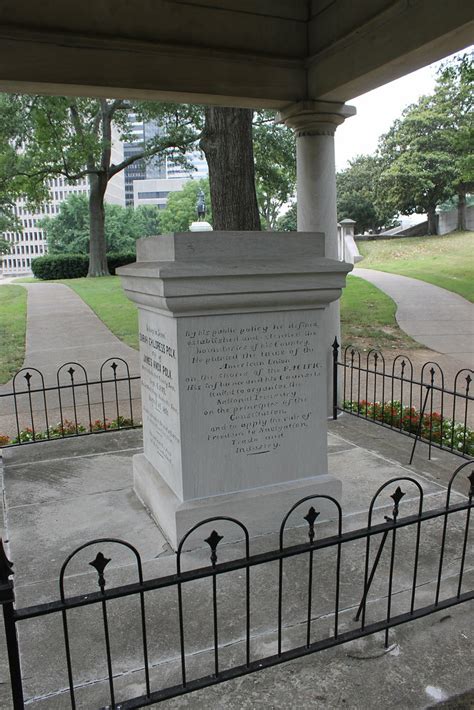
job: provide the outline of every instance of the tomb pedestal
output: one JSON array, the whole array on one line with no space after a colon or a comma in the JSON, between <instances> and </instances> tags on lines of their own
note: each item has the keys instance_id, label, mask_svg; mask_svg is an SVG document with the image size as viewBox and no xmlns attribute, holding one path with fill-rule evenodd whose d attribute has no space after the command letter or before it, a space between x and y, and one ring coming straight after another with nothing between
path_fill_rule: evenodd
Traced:
<instances>
[{"instance_id":1,"label":"tomb pedestal","mask_svg":"<svg viewBox=\"0 0 474 710\"><path fill-rule=\"evenodd\" d=\"M126 295L138 305L142 390L144 453L133 458L135 491L174 548L190 527L208 516L223 515L238 518L254 535L278 531L282 517L300 497L317 493L340 497L340 482L327 473L326 353L331 344L321 315L329 303L339 298L350 265L324 257L324 235L312 233L211 232L170 234L138 241L136 263L118 269Z\"/></svg>"}]
</instances>

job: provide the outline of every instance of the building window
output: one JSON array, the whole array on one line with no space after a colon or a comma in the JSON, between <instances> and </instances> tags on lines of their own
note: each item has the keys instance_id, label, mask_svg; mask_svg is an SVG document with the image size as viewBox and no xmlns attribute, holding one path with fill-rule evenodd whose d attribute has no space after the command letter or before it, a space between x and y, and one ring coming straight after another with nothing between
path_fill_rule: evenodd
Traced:
<instances>
[{"instance_id":1,"label":"building window","mask_svg":"<svg viewBox=\"0 0 474 710\"><path fill-rule=\"evenodd\" d=\"M138 192L138 199L145 199L164 198L168 197L169 193L169 191L165 192L161 191L152 191L148 192Z\"/></svg>"}]
</instances>

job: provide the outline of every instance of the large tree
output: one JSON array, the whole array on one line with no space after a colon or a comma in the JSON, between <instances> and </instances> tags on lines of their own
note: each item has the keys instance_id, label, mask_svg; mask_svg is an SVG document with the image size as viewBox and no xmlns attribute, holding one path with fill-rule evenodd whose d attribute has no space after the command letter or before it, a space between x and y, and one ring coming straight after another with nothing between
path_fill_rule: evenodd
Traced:
<instances>
[{"instance_id":1,"label":"large tree","mask_svg":"<svg viewBox=\"0 0 474 710\"><path fill-rule=\"evenodd\" d=\"M14 208L16 199L20 193L14 191L14 181L18 168L18 145L12 136L12 125L14 125L17 119L16 113L12 108L7 105L4 110L0 110L0 232L17 229L21 226L15 215ZM19 189L19 184L15 186Z\"/></svg>"},{"instance_id":2,"label":"large tree","mask_svg":"<svg viewBox=\"0 0 474 710\"><path fill-rule=\"evenodd\" d=\"M293 131L282 125L274 125L274 112L263 110L256 112L246 109L207 107L205 111L205 122L200 145L206 156L209 168L210 195L215 229L230 230L261 230L261 225L270 230L277 228L277 220L282 208L294 196L296 183L296 152Z\"/></svg>"},{"instance_id":3,"label":"large tree","mask_svg":"<svg viewBox=\"0 0 474 710\"><path fill-rule=\"evenodd\" d=\"M48 252L53 254L76 253L89 253L89 209L88 200L85 195L76 195L72 194L65 201L61 203L58 215L44 218L39 225L44 231L48 245ZM160 233L160 209L156 206L141 206L135 209L114 204L105 203L104 216L104 230L107 253L114 252L135 252L135 241L141 237L153 236Z\"/></svg>"},{"instance_id":4,"label":"large tree","mask_svg":"<svg viewBox=\"0 0 474 710\"><path fill-rule=\"evenodd\" d=\"M2 238L0 238L0 267L2 266L3 256L10 253L11 245L10 243Z\"/></svg>"},{"instance_id":5,"label":"large tree","mask_svg":"<svg viewBox=\"0 0 474 710\"><path fill-rule=\"evenodd\" d=\"M291 129L282 124L275 125L275 117L273 111L259 111L255 113L253 124L253 137L255 162L256 189L260 214L264 227L268 230L276 230L279 216L283 207L288 204L295 194L296 186L296 145L294 133Z\"/></svg>"},{"instance_id":6,"label":"large tree","mask_svg":"<svg viewBox=\"0 0 474 710\"><path fill-rule=\"evenodd\" d=\"M205 107L205 123L200 142L200 146L206 157L209 170L210 194L214 229L227 231L234 230L260 230L261 226L256 193L252 133L252 124L253 112L249 109L218 107Z\"/></svg>"},{"instance_id":7,"label":"large tree","mask_svg":"<svg viewBox=\"0 0 474 710\"><path fill-rule=\"evenodd\" d=\"M455 193L459 195L461 227L466 192L472 188L473 172L472 144L473 72L472 55L467 55L443 67L433 94L421 97L419 101L405 109L401 118L395 121L388 133L380 139L379 154L383 167L381 182L387 203L403 214L428 213L428 234L437 234L436 207Z\"/></svg>"},{"instance_id":8,"label":"large tree","mask_svg":"<svg viewBox=\"0 0 474 710\"><path fill-rule=\"evenodd\" d=\"M89 276L99 276L108 274L106 253L104 197L109 181L126 167L139 160L168 155L177 161L186 161L185 153L196 140L199 134L200 110L195 106L146 102L132 102L123 100L15 95L4 94L0 97L1 133L8 136L8 144L15 156L15 166L8 165L10 188L13 194L24 193L32 204L47 199L49 180L60 175L72 182L87 177L89 184L89 214L90 248ZM129 115L132 111L138 119L158 121L160 129L153 138L137 146L137 151L132 155L114 162L113 139L131 142L136 140L131 131Z\"/></svg>"},{"instance_id":9,"label":"large tree","mask_svg":"<svg viewBox=\"0 0 474 710\"><path fill-rule=\"evenodd\" d=\"M474 123L473 119L474 101L474 54L470 53L458 57L443 65L439 73L434 98L443 122L443 128L449 147L450 152L455 161L455 175L453 186L457 199L458 216L457 229L462 231L466 230L466 195L474 190Z\"/></svg>"},{"instance_id":10,"label":"large tree","mask_svg":"<svg viewBox=\"0 0 474 710\"><path fill-rule=\"evenodd\" d=\"M426 213L428 218L428 234L432 235L437 234L436 206L451 195L456 172L454 160L449 151L449 144L442 128L442 118L431 96L423 96L417 103L406 108L402 114L402 118L395 121L390 130L380 141L379 149L384 168L381 177L382 188L385 193L387 201L396 210L403 214Z\"/></svg>"},{"instance_id":11,"label":"large tree","mask_svg":"<svg viewBox=\"0 0 474 710\"><path fill-rule=\"evenodd\" d=\"M339 221L346 218L354 219L357 224L357 229L362 233L369 230L376 232L381 228L392 225L394 220L395 212L391 206L387 205L379 185L381 169L380 161L375 156L365 155L360 155L349 161L349 166L336 174L337 191L337 208Z\"/></svg>"},{"instance_id":12,"label":"large tree","mask_svg":"<svg viewBox=\"0 0 474 710\"><path fill-rule=\"evenodd\" d=\"M276 227L277 231L297 231L297 203L293 202L285 213L278 218L276 223Z\"/></svg>"},{"instance_id":13,"label":"large tree","mask_svg":"<svg viewBox=\"0 0 474 710\"><path fill-rule=\"evenodd\" d=\"M11 246L9 242L2 238L0 238L0 255L6 254L10 253L10 248Z\"/></svg>"}]
</instances>

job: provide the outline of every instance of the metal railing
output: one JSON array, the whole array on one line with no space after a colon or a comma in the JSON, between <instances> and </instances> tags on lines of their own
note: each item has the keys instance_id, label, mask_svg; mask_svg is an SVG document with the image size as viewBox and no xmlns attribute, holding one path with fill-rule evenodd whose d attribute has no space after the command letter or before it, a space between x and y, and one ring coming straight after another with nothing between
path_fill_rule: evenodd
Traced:
<instances>
[{"instance_id":1,"label":"metal railing","mask_svg":"<svg viewBox=\"0 0 474 710\"><path fill-rule=\"evenodd\" d=\"M52 625L35 623L33 637L17 633L17 625L55 615L61 620L64 670L68 688L45 690L46 696L60 695L72 708L83 707L81 694L101 677L103 709L133 710L235 678L382 631L387 648L390 629L474 598L474 591L467 585L469 524L474 492L474 470L467 476L468 496L456 495L457 502L452 502L454 481L470 462L458 466L448 485L443 507L425 510L423 487L412 477L390 479L379 488L369 504L367 526L343 532L342 508L335 498L323 495L306 496L292 507L281 523L277 548L250 555L249 531L239 520L219 515L196 524L182 539L177 550L175 573L145 580L140 553L126 541L106 538L90 541L71 552L60 569L58 600L18 609L15 603L12 564L0 546L0 601L3 607L14 710L25 710L24 679L34 676L47 678L58 676L50 653L28 655L45 664L43 673L20 662L22 643L40 643L41 633L47 635ZM131 555L137 580L127 585L109 587L106 578L113 548ZM86 584L82 575L91 565L97 574L97 591L71 596L65 592L69 566L79 564L82 552L93 546L100 546L92 561L73 568L68 579ZM186 556L191 536L201 532L210 552L210 565L189 569ZM243 556L223 562L223 527L233 525L241 540ZM124 692L121 683L126 672L123 656L134 643L132 697L118 699ZM333 534L320 538L315 524L325 506L331 506ZM288 545L290 515L293 525L298 514L298 523L306 525L306 542ZM268 643L253 645L254 638L263 632L260 615L265 614L265 634L273 634L271 654ZM167 643L167 662L171 659L173 670L160 673L160 644ZM439 553L432 557L432 525L438 523L434 535L441 538ZM125 613L110 612L119 599L131 600ZM330 581L324 582L327 607L323 614L320 582L325 573ZM89 653L72 654L79 634ZM93 662L90 679L82 666L90 652ZM264 572L264 595L252 585ZM299 574L289 572L290 559L299 563ZM331 619L329 630L317 623L322 618ZM85 617L85 609L96 608L98 615ZM392 515L381 518L389 500ZM403 554L397 553L397 544L403 536ZM295 606L295 583L302 603ZM196 598L194 583L204 585ZM153 594L167 592L158 602ZM376 598L370 597L374 585L378 590ZM415 496L404 498L409 489ZM428 572L424 552L428 550ZM456 483L467 481L462 474ZM156 643L149 641L153 631ZM399 573L404 581L400 589ZM275 612L271 622L269 609ZM191 632L199 637L191 641ZM407 514L400 516L403 505Z\"/></svg>"},{"instance_id":2,"label":"metal railing","mask_svg":"<svg viewBox=\"0 0 474 710\"><path fill-rule=\"evenodd\" d=\"M374 348L363 354L351 345L341 349L336 339L333 344L333 419L342 411L396 431L415 440L413 450L419 440L428 443L430 457L433 446L466 458L474 457L474 396L470 393L474 371L465 367L455 374L452 386L448 387L443 369L435 362L427 362L421 367L418 378L414 377L415 367L408 356L400 354L388 365L383 354ZM98 379L90 379L84 366L76 362L65 363L57 370L53 384L46 385L43 373L36 368L28 367L17 372L12 380L11 391L0 393L0 446L12 446L141 426L140 415L140 376L131 374L127 362L120 358L109 358L100 366ZM8 432L1 423L9 419Z\"/></svg>"},{"instance_id":3,"label":"metal railing","mask_svg":"<svg viewBox=\"0 0 474 710\"><path fill-rule=\"evenodd\" d=\"M0 446L15 446L74 436L79 436L120 429L129 429L141 426L140 418L135 410L139 409L139 393L134 397L132 393L133 382L140 382L140 377L131 375L128 363L121 358L109 358L100 365L98 379L90 379L84 366L77 362L68 362L60 366L56 371L53 384L45 385L45 377L39 369L32 367L24 367L14 375L10 391L0 393L0 421L8 420L4 430L0 427Z\"/></svg>"},{"instance_id":4,"label":"metal railing","mask_svg":"<svg viewBox=\"0 0 474 710\"><path fill-rule=\"evenodd\" d=\"M474 370L465 367L456 373L451 387L447 386L444 372L437 362L426 362L421 366L419 377L415 378L415 368L409 357L399 354L388 365L383 354L374 348L363 354L350 344L341 349L336 338L333 345L333 419L337 418L338 412L344 412L396 431L414 439L410 464L412 460L417 441L424 441L428 446L428 452L431 459L431 448L436 447L465 458L472 458L474 454L474 398L470 391Z\"/></svg>"}]
</instances>

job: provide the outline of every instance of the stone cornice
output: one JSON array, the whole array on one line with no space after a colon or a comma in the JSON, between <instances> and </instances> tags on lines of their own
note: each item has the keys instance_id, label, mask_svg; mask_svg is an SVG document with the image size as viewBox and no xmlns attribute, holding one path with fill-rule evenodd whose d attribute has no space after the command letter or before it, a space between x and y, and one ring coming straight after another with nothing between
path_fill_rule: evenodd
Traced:
<instances>
[{"instance_id":1,"label":"stone cornice","mask_svg":"<svg viewBox=\"0 0 474 710\"><path fill-rule=\"evenodd\" d=\"M321 256L322 241L317 234L313 234L313 245L311 249L311 233L264 235L260 238L258 233L224 233L214 232L195 235L180 234L140 240L137 251L138 262L117 269L127 296L142 307L178 317L216 313L257 312L322 308L339 297L351 265Z\"/></svg>"}]
</instances>

